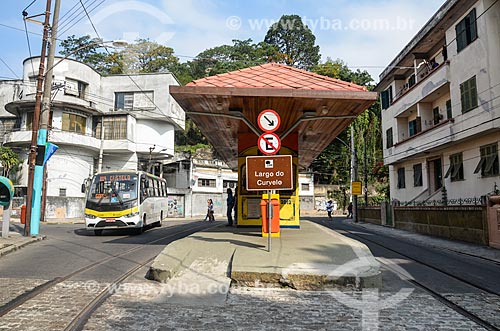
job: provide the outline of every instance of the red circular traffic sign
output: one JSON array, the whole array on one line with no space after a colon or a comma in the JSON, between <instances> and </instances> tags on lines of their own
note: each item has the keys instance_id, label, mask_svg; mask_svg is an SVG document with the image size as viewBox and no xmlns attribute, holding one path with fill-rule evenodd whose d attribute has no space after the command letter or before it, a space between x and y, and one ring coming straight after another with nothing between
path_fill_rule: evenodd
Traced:
<instances>
[{"instance_id":1,"label":"red circular traffic sign","mask_svg":"<svg viewBox=\"0 0 500 331\"><path fill-rule=\"evenodd\" d=\"M271 133L275 131L279 128L280 124L280 118L279 114L275 111L271 109L266 109L268 110L263 110L258 116L257 122L260 129L266 133Z\"/></svg>"},{"instance_id":2,"label":"red circular traffic sign","mask_svg":"<svg viewBox=\"0 0 500 331\"><path fill-rule=\"evenodd\" d=\"M259 137L258 141L258 145L259 149L263 154L268 155L273 155L277 153L280 149L281 145L281 141L280 139L276 134L272 133L264 133Z\"/></svg>"}]
</instances>

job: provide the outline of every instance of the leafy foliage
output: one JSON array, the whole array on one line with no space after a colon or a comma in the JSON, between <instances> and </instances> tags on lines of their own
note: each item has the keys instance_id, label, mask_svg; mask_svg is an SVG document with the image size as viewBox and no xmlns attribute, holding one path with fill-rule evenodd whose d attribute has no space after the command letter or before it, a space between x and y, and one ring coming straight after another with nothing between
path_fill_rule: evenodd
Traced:
<instances>
[{"instance_id":1,"label":"leafy foliage","mask_svg":"<svg viewBox=\"0 0 500 331\"><path fill-rule=\"evenodd\" d=\"M9 177L11 171L16 169L21 165L22 161L19 157L12 149L8 147L3 146L1 147L0 148L0 161L3 168L2 175L2 176L7 177Z\"/></svg>"},{"instance_id":2,"label":"leafy foliage","mask_svg":"<svg viewBox=\"0 0 500 331\"><path fill-rule=\"evenodd\" d=\"M271 26L265 37L264 42L276 47L280 53L282 58L281 62L302 69L308 70L317 65L320 59L319 46L315 45L315 37L311 30L303 23L301 18L297 15L283 15L280 20Z\"/></svg>"}]
</instances>

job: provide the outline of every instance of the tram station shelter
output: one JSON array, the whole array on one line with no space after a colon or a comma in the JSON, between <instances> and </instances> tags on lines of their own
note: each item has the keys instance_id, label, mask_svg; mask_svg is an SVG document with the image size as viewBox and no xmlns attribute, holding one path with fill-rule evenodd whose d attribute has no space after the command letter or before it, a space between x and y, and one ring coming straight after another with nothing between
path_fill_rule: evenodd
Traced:
<instances>
[{"instance_id":1,"label":"tram station shelter","mask_svg":"<svg viewBox=\"0 0 500 331\"><path fill-rule=\"evenodd\" d=\"M263 133L257 122L259 114L266 110L274 110L281 118L280 124L274 133L280 138L281 146L277 155L292 155L292 164L293 186L291 190L278 190L280 205L280 227L300 227L298 176L299 171L308 169L312 161L360 114L377 100L377 92L370 92L364 87L281 64L269 63L192 81L185 86L170 86L170 93L188 115L193 120L215 149L219 157L234 170L238 170L237 207L237 226L260 226L262 222L260 204L262 197L267 191L248 191L246 185L246 157L262 155L258 147L259 138Z\"/></svg>"}]
</instances>

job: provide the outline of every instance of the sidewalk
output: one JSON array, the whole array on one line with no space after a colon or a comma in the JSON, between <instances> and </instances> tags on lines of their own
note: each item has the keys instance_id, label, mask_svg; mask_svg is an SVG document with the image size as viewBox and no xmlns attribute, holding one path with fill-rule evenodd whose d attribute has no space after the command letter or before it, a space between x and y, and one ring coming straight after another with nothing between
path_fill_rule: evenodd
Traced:
<instances>
[{"instance_id":1,"label":"sidewalk","mask_svg":"<svg viewBox=\"0 0 500 331\"><path fill-rule=\"evenodd\" d=\"M0 257L15 251L25 246L36 242L42 240L46 239L46 236L28 237L23 236L20 231L19 227L11 224L8 238L3 238L0 234ZM1 227L1 222L0 223L0 229Z\"/></svg>"}]
</instances>

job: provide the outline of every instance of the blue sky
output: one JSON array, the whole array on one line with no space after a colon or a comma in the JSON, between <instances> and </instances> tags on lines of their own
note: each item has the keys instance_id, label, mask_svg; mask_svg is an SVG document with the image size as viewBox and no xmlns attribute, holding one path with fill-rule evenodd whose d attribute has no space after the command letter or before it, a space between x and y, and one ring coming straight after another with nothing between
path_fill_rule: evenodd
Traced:
<instances>
[{"instance_id":1,"label":"blue sky","mask_svg":"<svg viewBox=\"0 0 500 331\"><path fill-rule=\"evenodd\" d=\"M256 43L263 40L270 24L278 20L283 14L298 14L313 31L324 62L327 57L344 60L352 69L368 70L377 82L379 74L430 18L445 1L441 0L307 0L256 0L248 1L232 0L81 0L85 5L100 36L105 40L148 38L171 47L182 61L187 61L205 49L224 44L230 44L233 39L253 39ZM0 41L3 46L0 50L0 78L21 76L22 60L30 55L21 13L33 0L3 0L0 15ZM62 0L60 40L72 34L79 36L86 34L97 36L84 14L79 0ZM27 22L32 55L40 55L42 26ZM27 10L29 15L42 14L45 8L45 0L38 0Z\"/></svg>"}]
</instances>

